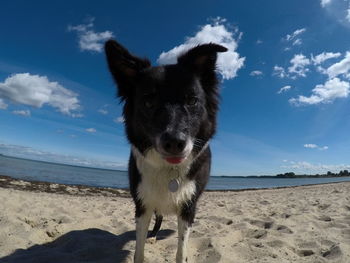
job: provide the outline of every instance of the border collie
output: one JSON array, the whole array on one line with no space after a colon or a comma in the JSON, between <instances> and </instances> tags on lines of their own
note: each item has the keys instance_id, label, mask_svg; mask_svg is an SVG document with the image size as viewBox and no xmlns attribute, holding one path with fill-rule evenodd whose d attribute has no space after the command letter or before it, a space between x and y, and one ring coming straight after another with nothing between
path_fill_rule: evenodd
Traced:
<instances>
[{"instance_id":1,"label":"border collie","mask_svg":"<svg viewBox=\"0 0 350 263\"><path fill-rule=\"evenodd\" d=\"M131 146L131 151L128 171L129 175L130 191L136 207L136 246L134 258L134 262L141 263L144 259L144 248L152 213L156 215L155 225L151 235L154 239L161 226L163 215L172 214L177 215L178 223L178 247L176 257L176 263L187 262L187 246L191 226L194 220L197 201L206 186L209 176L211 161L211 154L208 143L216 131L216 117L218 109L218 80L215 72L216 66L217 52L224 52L228 50L224 47L213 43L199 45L191 49L177 58L177 64L160 66L152 66L149 60L134 56L125 48L114 40L108 40L105 45L105 50L109 69L118 87L118 96L124 104L123 112L126 134Z\"/></svg>"}]
</instances>

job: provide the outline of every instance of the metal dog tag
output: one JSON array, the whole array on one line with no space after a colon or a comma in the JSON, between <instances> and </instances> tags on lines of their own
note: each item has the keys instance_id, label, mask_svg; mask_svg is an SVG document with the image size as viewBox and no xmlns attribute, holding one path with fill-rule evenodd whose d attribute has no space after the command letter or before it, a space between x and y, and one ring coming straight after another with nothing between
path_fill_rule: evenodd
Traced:
<instances>
[{"instance_id":1,"label":"metal dog tag","mask_svg":"<svg viewBox=\"0 0 350 263\"><path fill-rule=\"evenodd\" d=\"M170 180L170 181L168 185L169 191L174 192L176 192L177 191L179 187L179 183L177 179L174 179Z\"/></svg>"}]
</instances>

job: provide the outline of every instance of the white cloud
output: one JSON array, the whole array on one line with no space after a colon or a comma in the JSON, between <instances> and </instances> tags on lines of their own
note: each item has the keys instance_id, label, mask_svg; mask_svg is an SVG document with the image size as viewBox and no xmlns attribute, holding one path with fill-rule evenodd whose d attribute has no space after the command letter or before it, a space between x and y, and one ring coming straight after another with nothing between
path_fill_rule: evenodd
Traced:
<instances>
[{"instance_id":1,"label":"white cloud","mask_svg":"<svg viewBox=\"0 0 350 263\"><path fill-rule=\"evenodd\" d=\"M104 104L103 107L102 105L98 111L100 114L107 115L109 113L108 109L110 105L108 104Z\"/></svg>"},{"instance_id":2,"label":"white cloud","mask_svg":"<svg viewBox=\"0 0 350 263\"><path fill-rule=\"evenodd\" d=\"M283 39L286 41L293 41L300 35L306 31L306 28L303 28L295 30L292 34L287 34L287 36Z\"/></svg>"},{"instance_id":3,"label":"white cloud","mask_svg":"<svg viewBox=\"0 0 350 263\"><path fill-rule=\"evenodd\" d=\"M123 116L122 116L115 118L113 121L116 123L124 123L124 121L125 121Z\"/></svg>"},{"instance_id":4,"label":"white cloud","mask_svg":"<svg viewBox=\"0 0 350 263\"><path fill-rule=\"evenodd\" d=\"M86 131L90 133L96 133L96 129L94 128L87 128Z\"/></svg>"},{"instance_id":5,"label":"white cloud","mask_svg":"<svg viewBox=\"0 0 350 263\"><path fill-rule=\"evenodd\" d=\"M347 12L346 19L349 23L350 21L350 6L348 10L347 8Z\"/></svg>"},{"instance_id":6,"label":"white cloud","mask_svg":"<svg viewBox=\"0 0 350 263\"><path fill-rule=\"evenodd\" d=\"M0 109L4 109L3 110L7 109L8 105L8 104L5 103L3 99L0 98Z\"/></svg>"},{"instance_id":7,"label":"white cloud","mask_svg":"<svg viewBox=\"0 0 350 263\"><path fill-rule=\"evenodd\" d=\"M332 2L332 0L321 0L321 6L324 7Z\"/></svg>"},{"instance_id":8,"label":"white cloud","mask_svg":"<svg viewBox=\"0 0 350 263\"><path fill-rule=\"evenodd\" d=\"M279 77L279 78L283 78L288 77L288 74L286 73L284 68L277 65L275 65L273 69L273 73L272 74Z\"/></svg>"},{"instance_id":9,"label":"white cloud","mask_svg":"<svg viewBox=\"0 0 350 263\"><path fill-rule=\"evenodd\" d=\"M310 65L310 60L303 55L304 54L296 54L290 61L290 62L292 65L288 68L288 72L295 75L291 78L296 78L294 77L299 76L306 77L306 73L310 70L306 67L309 65Z\"/></svg>"},{"instance_id":10,"label":"white cloud","mask_svg":"<svg viewBox=\"0 0 350 263\"><path fill-rule=\"evenodd\" d=\"M263 43L263 41L259 39L256 41L256 45L257 43L258 45Z\"/></svg>"},{"instance_id":11,"label":"white cloud","mask_svg":"<svg viewBox=\"0 0 350 263\"><path fill-rule=\"evenodd\" d=\"M323 52L318 55L314 57L313 56L312 54L311 59L315 65L317 65L321 64L325 61L333 58L337 58L341 56L341 53L337 52L338 53L328 52Z\"/></svg>"},{"instance_id":12,"label":"white cloud","mask_svg":"<svg viewBox=\"0 0 350 263\"><path fill-rule=\"evenodd\" d=\"M312 95L309 97L301 96L301 95L297 98L293 98L288 101L296 106L303 105L310 105L322 103L329 103L333 102L336 98L344 98L348 97L350 90L350 82L342 81L338 78L332 78L334 79L327 80L325 84L321 84L317 85L312 91Z\"/></svg>"},{"instance_id":13,"label":"white cloud","mask_svg":"<svg viewBox=\"0 0 350 263\"><path fill-rule=\"evenodd\" d=\"M88 159L88 158L66 155L59 154L23 146L7 144L0 143L0 153L10 156L26 158L37 160L53 162L54 163L61 163L66 164L83 166L90 167L114 169L123 169L123 170L127 169L127 162L125 161L112 160L108 161L104 158L100 160L98 158L94 158ZM71 135L72 138L76 137L75 135Z\"/></svg>"},{"instance_id":14,"label":"white cloud","mask_svg":"<svg viewBox=\"0 0 350 263\"><path fill-rule=\"evenodd\" d=\"M283 87L276 93L280 94L289 90L292 88L290 85L288 85Z\"/></svg>"},{"instance_id":15,"label":"white cloud","mask_svg":"<svg viewBox=\"0 0 350 263\"><path fill-rule=\"evenodd\" d=\"M0 98L8 100L12 102L31 106L39 108L46 104L55 108L62 113L75 117L79 117L78 115L71 112L80 109L79 101L77 97L78 95L72 91L65 88L56 82L50 82L46 76L32 75L28 73L19 73L6 78L4 82L0 83Z\"/></svg>"},{"instance_id":16,"label":"white cloud","mask_svg":"<svg viewBox=\"0 0 350 263\"><path fill-rule=\"evenodd\" d=\"M15 110L11 112L16 115L26 116L24 117L29 117L31 114L32 113L28 110Z\"/></svg>"},{"instance_id":17,"label":"white cloud","mask_svg":"<svg viewBox=\"0 0 350 263\"><path fill-rule=\"evenodd\" d=\"M166 52L161 53L158 59L158 63L163 64L175 64L178 56L196 45L210 42L222 45L229 49L227 52L218 54L218 58L217 63L218 72L222 75L223 79L232 79L237 75L237 71L244 65L245 58L240 57L236 50L238 46L238 42L234 37L235 34L237 34L237 30L233 32L228 30L223 23L225 20L218 18L213 24L209 24L205 25L192 37L188 37L184 43ZM238 40L240 36L239 33Z\"/></svg>"},{"instance_id":18,"label":"white cloud","mask_svg":"<svg viewBox=\"0 0 350 263\"><path fill-rule=\"evenodd\" d=\"M316 148L317 148L319 147L315 144L304 144L304 147L307 148L313 148L311 149Z\"/></svg>"},{"instance_id":19,"label":"white cloud","mask_svg":"<svg viewBox=\"0 0 350 263\"><path fill-rule=\"evenodd\" d=\"M350 52L348 51L345 56L342 60L330 66L326 71L329 77L332 78L342 74L346 75L350 73Z\"/></svg>"},{"instance_id":20,"label":"white cloud","mask_svg":"<svg viewBox=\"0 0 350 263\"><path fill-rule=\"evenodd\" d=\"M292 34L287 34L286 37L282 38L282 40L290 45L291 44L293 46L300 46L302 43L302 39L300 37L301 33L302 35L306 30L306 28L296 29ZM284 48L284 51L288 51L291 50L291 46L289 46Z\"/></svg>"},{"instance_id":21,"label":"white cloud","mask_svg":"<svg viewBox=\"0 0 350 263\"><path fill-rule=\"evenodd\" d=\"M76 31L79 39L79 46L81 51L89 51L102 52L103 48L103 45L105 41L113 37L113 33L110 31L99 32L95 32L93 29L94 25L94 18L90 18L87 24L82 24L75 26L68 25L68 31Z\"/></svg>"},{"instance_id":22,"label":"white cloud","mask_svg":"<svg viewBox=\"0 0 350 263\"><path fill-rule=\"evenodd\" d=\"M104 109L99 109L98 112L104 115L107 115L108 113L108 111Z\"/></svg>"},{"instance_id":23,"label":"white cloud","mask_svg":"<svg viewBox=\"0 0 350 263\"><path fill-rule=\"evenodd\" d=\"M302 44L302 40L299 38L295 40L294 40L292 44L293 46L300 45Z\"/></svg>"},{"instance_id":24,"label":"white cloud","mask_svg":"<svg viewBox=\"0 0 350 263\"><path fill-rule=\"evenodd\" d=\"M316 149L321 150L327 150L330 148L327 146L319 146L316 144L304 144L304 148Z\"/></svg>"},{"instance_id":25,"label":"white cloud","mask_svg":"<svg viewBox=\"0 0 350 263\"><path fill-rule=\"evenodd\" d=\"M263 72L258 70L254 70L256 71L252 71L250 74L250 76L262 76L263 74Z\"/></svg>"}]
</instances>

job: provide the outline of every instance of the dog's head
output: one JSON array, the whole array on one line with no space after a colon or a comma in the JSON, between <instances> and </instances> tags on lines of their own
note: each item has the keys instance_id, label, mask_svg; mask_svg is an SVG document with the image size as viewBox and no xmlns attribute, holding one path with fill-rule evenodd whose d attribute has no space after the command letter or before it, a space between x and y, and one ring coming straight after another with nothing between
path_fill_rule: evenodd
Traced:
<instances>
[{"instance_id":1,"label":"dog's head","mask_svg":"<svg viewBox=\"0 0 350 263\"><path fill-rule=\"evenodd\" d=\"M149 60L136 57L114 40L110 40L104 44L109 68L118 86L118 96L125 102L123 111L128 140L142 153L149 149L153 148L166 160L170 163L176 164L187 158L191 153L198 153L205 145L208 140L214 135L216 127L216 115L218 108L218 83L215 71L216 66L217 52L224 52L228 50L224 47L213 43L200 45L191 49L177 58L177 64L152 67Z\"/></svg>"}]
</instances>

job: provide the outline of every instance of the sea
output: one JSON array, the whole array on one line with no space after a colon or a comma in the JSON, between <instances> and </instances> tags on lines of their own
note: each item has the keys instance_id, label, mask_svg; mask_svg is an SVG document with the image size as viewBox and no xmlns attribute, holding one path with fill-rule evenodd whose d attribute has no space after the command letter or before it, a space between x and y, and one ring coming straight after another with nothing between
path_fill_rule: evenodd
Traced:
<instances>
[{"instance_id":1,"label":"sea","mask_svg":"<svg viewBox=\"0 0 350 263\"><path fill-rule=\"evenodd\" d=\"M64 184L75 185L82 185L98 187L107 187L123 189L128 189L128 177L126 171L122 171L78 166L38 161L0 155L0 175L10 176L17 179L32 181L41 181ZM267 178L243 177L211 176L206 190L232 190L253 189L270 188L294 186L329 183L334 182L350 181L350 177L313 178Z\"/></svg>"}]
</instances>

